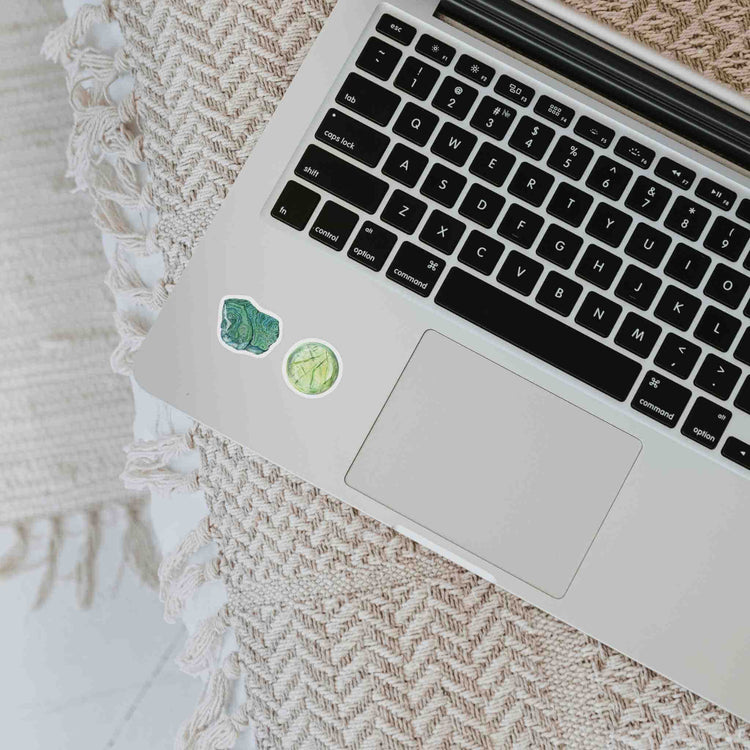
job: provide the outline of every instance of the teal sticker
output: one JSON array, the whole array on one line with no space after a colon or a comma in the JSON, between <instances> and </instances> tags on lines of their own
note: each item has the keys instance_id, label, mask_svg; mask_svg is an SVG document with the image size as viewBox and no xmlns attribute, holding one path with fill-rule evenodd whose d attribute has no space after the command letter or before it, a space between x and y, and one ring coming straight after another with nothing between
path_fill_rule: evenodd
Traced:
<instances>
[{"instance_id":1,"label":"teal sticker","mask_svg":"<svg viewBox=\"0 0 750 750\"><path fill-rule=\"evenodd\" d=\"M296 343L288 352L283 365L284 378L291 389L296 393L303 396L312 398L326 395L332 391L341 379L342 369L341 359L335 349L328 343L315 339L309 339Z\"/></svg>"},{"instance_id":2,"label":"teal sticker","mask_svg":"<svg viewBox=\"0 0 750 750\"><path fill-rule=\"evenodd\" d=\"M268 311L262 309L250 297L229 295L222 298L219 314L219 338L223 345L233 351L260 357L268 354L281 337L281 320Z\"/></svg>"}]
</instances>

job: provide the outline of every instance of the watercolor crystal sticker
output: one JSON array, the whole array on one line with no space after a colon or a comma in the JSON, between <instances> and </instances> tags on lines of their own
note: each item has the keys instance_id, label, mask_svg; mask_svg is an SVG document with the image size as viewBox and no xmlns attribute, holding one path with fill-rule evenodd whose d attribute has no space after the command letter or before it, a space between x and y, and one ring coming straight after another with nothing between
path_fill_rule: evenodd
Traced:
<instances>
[{"instance_id":1,"label":"watercolor crystal sticker","mask_svg":"<svg viewBox=\"0 0 750 750\"><path fill-rule=\"evenodd\" d=\"M260 357L266 355L279 340L281 325L280 320L257 306L251 298L245 297L228 296L223 298L220 309L219 326L219 336L221 341L226 347L236 351Z\"/></svg>"},{"instance_id":2,"label":"watercolor crystal sticker","mask_svg":"<svg viewBox=\"0 0 750 750\"><path fill-rule=\"evenodd\" d=\"M300 341L293 346L287 355L284 366L284 377L290 388L299 394L308 397L318 397L328 393L339 383L342 368L340 358L332 346L319 340L311 340Z\"/></svg>"}]
</instances>

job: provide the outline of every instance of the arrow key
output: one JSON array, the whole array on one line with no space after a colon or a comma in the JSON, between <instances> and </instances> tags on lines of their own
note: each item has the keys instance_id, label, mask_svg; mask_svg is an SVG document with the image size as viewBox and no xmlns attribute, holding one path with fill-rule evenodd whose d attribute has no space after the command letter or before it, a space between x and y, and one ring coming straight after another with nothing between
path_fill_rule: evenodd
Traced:
<instances>
[{"instance_id":1,"label":"arrow key","mask_svg":"<svg viewBox=\"0 0 750 750\"><path fill-rule=\"evenodd\" d=\"M655 357L655 364L670 373L682 379L686 379L692 371L701 353L701 348L695 344L682 338L676 334L669 332L665 338Z\"/></svg>"},{"instance_id":2,"label":"arrow key","mask_svg":"<svg viewBox=\"0 0 750 750\"><path fill-rule=\"evenodd\" d=\"M723 400L729 397L741 375L741 371L739 367L724 360L709 352L697 374L694 382L701 389Z\"/></svg>"},{"instance_id":3,"label":"arrow key","mask_svg":"<svg viewBox=\"0 0 750 750\"><path fill-rule=\"evenodd\" d=\"M750 445L734 437L729 436L725 442L721 452L723 456L740 465L746 469L750 469Z\"/></svg>"}]
</instances>

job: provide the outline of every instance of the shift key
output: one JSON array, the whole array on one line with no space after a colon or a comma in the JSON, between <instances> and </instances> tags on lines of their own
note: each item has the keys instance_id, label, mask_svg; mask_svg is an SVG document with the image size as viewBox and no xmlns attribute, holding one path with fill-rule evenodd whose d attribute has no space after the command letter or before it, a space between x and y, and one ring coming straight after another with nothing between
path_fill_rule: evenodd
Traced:
<instances>
[{"instance_id":1,"label":"shift key","mask_svg":"<svg viewBox=\"0 0 750 750\"><path fill-rule=\"evenodd\" d=\"M316 139L331 146L335 149L347 154L370 167L376 166L390 141L389 137L343 113L331 108L327 113L317 130L315 135Z\"/></svg>"},{"instance_id":2,"label":"shift key","mask_svg":"<svg viewBox=\"0 0 750 750\"><path fill-rule=\"evenodd\" d=\"M315 145L309 145L295 168L295 174L299 177L359 208L371 214L376 211L388 189L387 183L358 167Z\"/></svg>"}]
</instances>

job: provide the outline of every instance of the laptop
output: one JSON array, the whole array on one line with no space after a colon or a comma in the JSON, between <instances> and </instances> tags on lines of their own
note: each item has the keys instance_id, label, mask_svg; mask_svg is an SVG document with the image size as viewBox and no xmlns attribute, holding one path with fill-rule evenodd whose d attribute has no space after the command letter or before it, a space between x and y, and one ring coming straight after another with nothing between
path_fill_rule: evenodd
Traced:
<instances>
[{"instance_id":1,"label":"laptop","mask_svg":"<svg viewBox=\"0 0 750 750\"><path fill-rule=\"evenodd\" d=\"M340 0L135 359L135 378L146 390L376 519L749 721L750 715L750 128L745 100L545 0L534 6L505 0L407 0L396 3Z\"/></svg>"}]
</instances>

